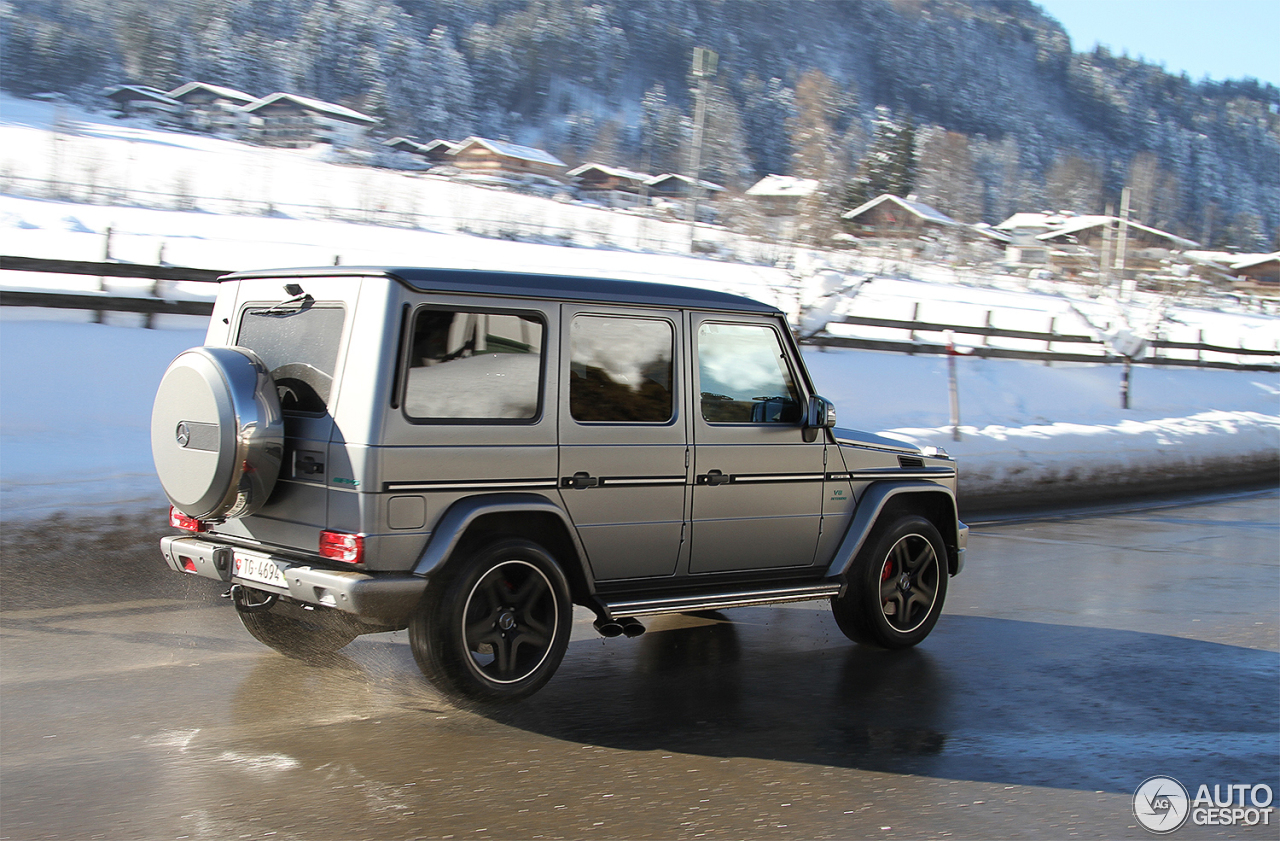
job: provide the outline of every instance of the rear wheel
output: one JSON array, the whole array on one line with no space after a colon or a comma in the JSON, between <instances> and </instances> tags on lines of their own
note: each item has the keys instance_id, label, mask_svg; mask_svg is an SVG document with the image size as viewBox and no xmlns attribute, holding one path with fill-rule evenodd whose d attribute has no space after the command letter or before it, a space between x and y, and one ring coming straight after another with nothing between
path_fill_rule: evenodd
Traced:
<instances>
[{"instance_id":1,"label":"rear wheel","mask_svg":"<svg viewBox=\"0 0 1280 841\"><path fill-rule=\"evenodd\" d=\"M480 701L506 701L524 698L538 690L551 678L567 650L572 614L568 585L563 573L547 550L527 540L510 538L492 542L467 558L450 578L429 588L425 601L409 623L409 642L418 665L429 680L450 695Z\"/></svg>"},{"instance_id":2,"label":"rear wheel","mask_svg":"<svg viewBox=\"0 0 1280 841\"><path fill-rule=\"evenodd\" d=\"M355 639L359 632L346 617L323 614L314 617L286 615L284 605L262 599L267 594L255 593L247 594L240 588L234 596L237 613L246 630L258 641L287 656L302 660L312 660L333 654Z\"/></svg>"},{"instance_id":3,"label":"rear wheel","mask_svg":"<svg viewBox=\"0 0 1280 841\"><path fill-rule=\"evenodd\" d=\"M851 571L845 594L832 600L833 613L841 630L853 641L892 649L899 649L917 645L931 632L942 610L948 584L947 555L940 533L930 521L918 515L908 515L896 519L872 533L869 551L862 554Z\"/></svg>"}]
</instances>

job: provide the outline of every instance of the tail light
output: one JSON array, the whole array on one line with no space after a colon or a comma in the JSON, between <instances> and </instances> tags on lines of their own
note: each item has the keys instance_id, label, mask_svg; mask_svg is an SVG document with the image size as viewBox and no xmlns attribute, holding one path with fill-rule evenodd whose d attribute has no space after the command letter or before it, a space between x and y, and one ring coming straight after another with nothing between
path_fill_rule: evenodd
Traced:
<instances>
[{"instance_id":1,"label":"tail light","mask_svg":"<svg viewBox=\"0 0 1280 841\"><path fill-rule=\"evenodd\" d=\"M362 564L364 552L364 535L344 533L325 530L320 533L319 542L319 556L332 560L353 564Z\"/></svg>"},{"instance_id":2,"label":"tail light","mask_svg":"<svg viewBox=\"0 0 1280 841\"><path fill-rule=\"evenodd\" d=\"M170 506L169 513L169 523L171 527L195 533L201 532L205 530L205 524L200 520L190 516Z\"/></svg>"}]
</instances>

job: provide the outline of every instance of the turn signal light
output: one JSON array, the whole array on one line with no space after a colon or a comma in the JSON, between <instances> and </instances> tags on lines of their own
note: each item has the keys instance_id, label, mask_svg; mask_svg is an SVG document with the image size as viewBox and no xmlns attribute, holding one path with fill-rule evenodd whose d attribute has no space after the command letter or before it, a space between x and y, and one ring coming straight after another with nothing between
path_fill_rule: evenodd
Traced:
<instances>
[{"instance_id":1,"label":"turn signal light","mask_svg":"<svg viewBox=\"0 0 1280 841\"><path fill-rule=\"evenodd\" d=\"M346 563L357 564L363 563L364 545L364 535L358 534L350 534L325 530L320 533L319 542L319 553L321 557Z\"/></svg>"},{"instance_id":2,"label":"turn signal light","mask_svg":"<svg viewBox=\"0 0 1280 841\"><path fill-rule=\"evenodd\" d=\"M197 533L205 530L205 524L198 519L187 515L171 506L169 510L169 523L171 527Z\"/></svg>"}]
</instances>

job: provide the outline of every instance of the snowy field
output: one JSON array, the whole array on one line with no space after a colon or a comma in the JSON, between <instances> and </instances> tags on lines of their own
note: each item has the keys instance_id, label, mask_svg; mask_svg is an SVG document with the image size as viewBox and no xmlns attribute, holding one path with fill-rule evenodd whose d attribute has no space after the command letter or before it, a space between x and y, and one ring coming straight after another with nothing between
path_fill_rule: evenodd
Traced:
<instances>
[{"instance_id":1,"label":"snowy field","mask_svg":"<svg viewBox=\"0 0 1280 841\"><path fill-rule=\"evenodd\" d=\"M1164 302L1152 296L1090 297L1076 287L928 265L902 266L844 256L834 268L803 257L785 268L631 250L539 245L471 236L444 225L422 228L386 227L320 218L236 215L48 200L0 194L0 254L102 260L109 230L112 259L231 270L334 263L520 269L548 273L592 274L680 283L743 294L775 304L798 319L802 308L825 304L833 313L1005 327L1107 337L1122 332L1254 349L1280 347L1280 317L1224 300L1210 307ZM996 502L1126 490L1177 489L1207 475L1275 474L1280 457L1280 378L1277 374L1136 366L1129 410L1119 409L1120 367L957 358L963 440L951 440L946 358L857 351L806 353L818 389L838 404L841 424L947 448L960 462L962 496ZM203 340L201 318L160 319L159 329L146 330L125 314L91 325L87 314L7 307L0 314L0 510L5 518L162 505L147 440L151 400L164 368L178 352ZM396 177L411 185L428 181L323 161L304 152L268 152L232 142L159 131L90 114L62 114L63 133L91 150L99 177L169 179L186 172L187 183L248 191L247 180L269 180L273 202L324 187L353 196L374 177ZM54 107L0 97L0 186L87 165L53 139ZM579 214L599 231L599 216L633 218L556 201L451 185L468 207L489 213L558 214L561 224ZM3 287L146 292L132 283L4 272ZM167 297L208 297L205 284L163 284L156 292ZM838 325L832 331L878 339L886 330ZM254 158L253 168L237 170L237 161ZM429 190L406 201L428 203Z\"/></svg>"}]
</instances>

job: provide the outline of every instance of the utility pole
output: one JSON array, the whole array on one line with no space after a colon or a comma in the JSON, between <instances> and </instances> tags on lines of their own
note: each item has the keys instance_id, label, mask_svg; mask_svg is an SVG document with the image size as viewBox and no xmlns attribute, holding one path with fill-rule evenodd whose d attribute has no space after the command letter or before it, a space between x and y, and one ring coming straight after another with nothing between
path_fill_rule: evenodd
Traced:
<instances>
[{"instance_id":1,"label":"utility pole","mask_svg":"<svg viewBox=\"0 0 1280 841\"><path fill-rule=\"evenodd\" d=\"M1112 204L1107 204L1104 210L1106 221L1103 231L1103 239L1099 261L1099 275L1098 280L1100 288L1105 289L1110 286L1110 271L1112 258L1113 224L1113 208Z\"/></svg>"},{"instance_id":2,"label":"utility pole","mask_svg":"<svg viewBox=\"0 0 1280 841\"><path fill-rule=\"evenodd\" d=\"M1115 261L1119 284L1119 291L1118 298L1122 298L1126 288L1125 277L1127 249L1127 243L1131 190L1126 186L1122 191L1120 221Z\"/></svg>"},{"instance_id":3,"label":"utility pole","mask_svg":"<svg viewBox=\"0 0 1280 841\"><path fill-rule=\"evenodd\" d=\"M718 54L711 50L701 47L695 47L693 54L691 73L698 82L694 92L695 100L695 111L692 142L690 153L690 245L691 254L695 252L696 240L697 210L700 191L700 181L699 176L705 119L707 92L710 78L716 75L718 60Z\"/></svg>"}]
</instances>

